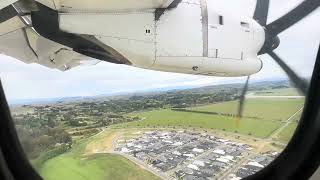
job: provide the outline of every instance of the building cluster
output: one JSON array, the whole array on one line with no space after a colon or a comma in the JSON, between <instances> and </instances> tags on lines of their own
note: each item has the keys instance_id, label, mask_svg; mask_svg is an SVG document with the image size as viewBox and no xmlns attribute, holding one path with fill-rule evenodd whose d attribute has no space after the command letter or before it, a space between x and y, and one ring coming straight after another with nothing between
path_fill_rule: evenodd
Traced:
<instances>
[{"instance_id":1,"label":"building cluster","mask_svg":"<svg viewBox=\"0 0 320 180\"><path fill-rule=\"evenodd\" d=\"M150 132L145 132L138 137L126 140L127 141L119 140L115 150L119 152L133 157L144 162L146 166L150 166L160 172L165 174L173 179L197 180L214 179L224 177L227 179L239 179L247 176L259 170L272 161L274 157L271 157L267 155L255 154L250 150L254 149L247 144L234 142L205 134L182 131L148 131ZM241 164L243 160L247 160L245 164Z\"/></svg>"},{"instance_id":2,"label":"building cluster","mask_svg":"<svg viewBox=\"0 0 320 180\"><path fill-rule=\"evenodd\" d=\"M234 169L233 172L228 175L228 179L235 180L239 180L250 175L254 174L259 171L263 168L269 164L277 157L278 153L276 152L268 152L261 155L260 154L252 156L253 157L247 158L249 159L238 168Z\"/></svg>"}]
</instances>

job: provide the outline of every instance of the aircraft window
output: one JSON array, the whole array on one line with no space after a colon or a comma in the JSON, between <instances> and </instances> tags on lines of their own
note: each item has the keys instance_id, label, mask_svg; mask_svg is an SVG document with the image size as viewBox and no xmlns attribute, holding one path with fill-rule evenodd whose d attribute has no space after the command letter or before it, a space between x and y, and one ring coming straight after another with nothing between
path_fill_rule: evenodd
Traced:
<instances>
[{"instance_id":1,"label":"aircraft window","mask_svg":"<svg viewBox=\"0 0 320 180\"><path fill-rule=\"evenodd\" d=\"M116 180L137 179L141 180L206 179L237 180L256 173L273 162L287 146L299 123L304 108L309 82L313 69L320 39L316 32L320 31L319 11L313 13L293 26L292 22L298 17L289 20L277 19L279 14L283 13L278 2L271 3L269 19L265 17L269 7L258 8L262 1L257 1L256 9L265 10L261 13L255 12L251 19L239 19L247 14L235 9L243 7L244 10L252 6L250 1L244 6L237 2L225 3L225 8L229 10L232 3L238 17L231 16L221 8L216 10L213 1L195 0L172 7L168 1L140 1L135 4L104 1L92 3L87 8L86 3L77 3L73 0L65 1L63 9L53 10L52 4L60 0L52 1L50 7L28 0L35 3L20 9L35 8L27 24L21 23L19 18L5 20L13 15L0 16L0 52L5 52L8 56L0 55L0 76L10 106L10 110L21 145L28 159L36 171L46 180L103 180L107 179ZM71 19L72 28L68 29L69 23L61 24L62 31L35 26L39 25L54 27L56 22L66 22ZM157 21L151 9L155 6L162 8L169 7ZM63 12L58 19L51 16L45 21L45 15ZM183 29L186 36L176 36ZM300 33L308 29L308 36ZM101 24L95 24L90 20L97 20ZM209 21L201 21L207 15ZM172 0L174 5L180 0ZM107 30L108 21L112 22ZM255 33L244 33L245 30ZM89 21L92 26L86 26Z\"/></svg>"}]
</instances>

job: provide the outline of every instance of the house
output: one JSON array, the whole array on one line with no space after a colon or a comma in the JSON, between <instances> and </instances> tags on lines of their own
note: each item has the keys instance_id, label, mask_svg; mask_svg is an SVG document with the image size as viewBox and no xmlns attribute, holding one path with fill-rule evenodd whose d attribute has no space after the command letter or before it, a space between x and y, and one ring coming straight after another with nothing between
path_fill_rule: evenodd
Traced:
<instances>
[{"instance_id":1,"label":"house","mask_svg":"<svg viewBox=\"0 0 320 180\"><path fill-rule=\"evenodd\" d=\"M227 159L231 161L235 158L234 157L229 155L225 155L227 156L222 156L219 158Z\"/></svg>"},{"instance_id":2,"label":"house","mask_svg":"<svg viewBox=\"0 0 320 180\"><path fill-rule=\"evenodd\" d=\"M253 161L251 163L250 161L247 165L258 167L263 168L264 166L257 162Z\"/></svg>"},{"instance_id":3,"label":"house","mask_svg":"<svg viewBox=\"0 0 320 180\"><path fill-rule=\"evenodd\" d=\"M180 156L183 155L178 151L176 150L172 152L172 154Z\"/></svg>"},{"instance_id":4,"label":"house","mask_svg":"<svg viewBox=\"0 0 320 180\"><path fill-rule=\"evenodd\" d=\"M121 148L121 151L119 152L125 153L129 153L133 150L131 150L125 147Z\"/></svg>"},{"instance_id":5,"label":"house","mask_svg":"<svg viewBox=\"0 0 320 180\"><path fill-rule=\"evenodd\" d=\"M225 163L229 163L230 160L229 159L221 158L222 157L218 158L215 160L221 162Z\"/></svg>"},{"instance_id":6,"label":"house","mask_svg":"<svg viewBox=\"0 0 320 180\"><path fill-rule=\"evenodd\" d=\"M190 158L192 158L196 156L193 154L184 154L182 155Z\"/></svg>"},{"instance_id":7,"label":"house","mask_svg":"<svg viewBox=\"0 0 320 180\"><path fill-rule=\"evenodd\" d=\"M172 146L180 146L184 144L181 142L176 142L172 144L174 145Z\"/></svg>"},{"instance_id":8,"label":"house","mask_svg":"<svg viewBox=\"0 0 320 180\"><path fill-rule=\"evenodd\" d=\"M187 167L191 169L196 170L198 171L199 169L199 167L193 164L189 164Z\"/></svg>"},{"instance_id":9,"label":"house","mask_svg":"<svg viewBox=\"0 0 320 180\"><path fill-rule=\"evenodd\" d=\"M207 177L210 177L214 175L215 171L215 170L211 168L207 168L205 169L201 169L200 172Z\"/></svg>"},{"instance_id":10,"label":"house","mask_svg":"<svg viewBox=\"0 0 320 180\"><path fill-rule=\"evenodd\" d=\"M193 148L192 151L195 152L199 153L203 153L205 151L203 149Z\"/></svg>"},{"instance_id":11,"label":"house","mask_svg":"<svg viewBox=\"0 0 320 180\"><path fill-rule=\"evenodd\" d=\"M183 168L182 170L185 174L189 174L189 175L193 174L193 170L189 168Z\"/></svg>"},{"instance_id":12,"label":"house","mask_svg":"<svg viewBox=\"0 0 320 180\"><path fill-rule=\"evenodd\" d=\"M226 166L226 163L218 161L213 161L211 165L214 166L216 166L221 167L221 168Z\"/></svg>"},{"instance_id":13,"label":"house","mask_svg":"<svg viewBox=\"0 0 320 180\"><path fill-rule=\"evenodd\" d=\"M217 149L212 152L214 153L224 155L225 153L225 151L220 149Z\"/></svg>"},{"instance_id":14,"label":"house","mask_svg":"<svg viewBox=\"0 0 320 180\"><path fill-rule=\"evenodd\" d=\"M196 160L192 163L195 165L203 167L205 166L205 163L204 162L199 160Z\"/></svg>"}]
</instances>

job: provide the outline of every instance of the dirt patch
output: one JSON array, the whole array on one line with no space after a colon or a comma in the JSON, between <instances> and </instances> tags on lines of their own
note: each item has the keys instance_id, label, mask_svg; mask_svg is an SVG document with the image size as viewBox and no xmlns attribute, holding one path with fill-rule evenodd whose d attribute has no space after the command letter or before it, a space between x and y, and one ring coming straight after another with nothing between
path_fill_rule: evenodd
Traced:
<instances>
[{"instance_id":1,"label":"dirt patch","mask_svg":"<svg viewBox=\"0 0 320 180\"><path fill-rule=\"evenodd\" d=\"M83 154L88 155L98 153L108 153L112 152L113 144L114 140L115 140L119 133L118 132L114 132L109 134L104 137L98 139L89 143L86 147L85 149L85 153Z\"/></svg>"}]
</instances>

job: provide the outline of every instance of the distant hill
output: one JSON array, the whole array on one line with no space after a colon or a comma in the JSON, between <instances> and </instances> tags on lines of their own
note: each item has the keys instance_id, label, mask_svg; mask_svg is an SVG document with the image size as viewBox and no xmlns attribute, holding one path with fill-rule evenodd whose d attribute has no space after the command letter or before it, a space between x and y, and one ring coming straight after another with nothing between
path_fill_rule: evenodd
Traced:
<instances>
[{"instance_id":1,"label":"distant hill","mask_svg":"<svg viewBox=\"0 0 320 180\"><path fill-rule=\"evenodd\" d=\"M167 94L180 93L178 94L185 93L189 94L192 93L209 93L213 92L222 91L227 88L230 89L234 89L238 91L241 91L244 85L243 83L232 83L230 84L225 84L208 86L198 87L197 88L191 87L166 88L154 89L142 91L132 92L123 92L119 93L105 94L94 96L80 96L70 97L52 98L30 99L14 100L10 100L9 103L12 106L16 105L29 104L41 104L62 103L80 101L94 101L101 100L101 101L113 99L128 98L134 96L148 96L158 94L164 94L169 93ZM271 89L286 88L291 86L288 80L272 80L270 81L263 81L253 82L249 84L249 90L260 90Z\"/></svg>"}]
</instances>

